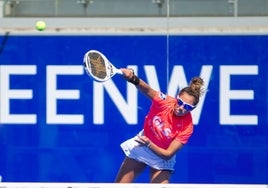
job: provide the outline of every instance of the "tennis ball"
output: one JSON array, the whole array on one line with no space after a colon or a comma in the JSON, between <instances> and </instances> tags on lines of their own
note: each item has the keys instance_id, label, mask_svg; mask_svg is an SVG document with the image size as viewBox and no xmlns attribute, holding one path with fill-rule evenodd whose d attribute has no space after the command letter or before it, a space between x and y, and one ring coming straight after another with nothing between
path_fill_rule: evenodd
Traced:
<instances>
[{"instance_id":1,"label":"tennis ball","mask_svg":"<svg viewBox=\"0 0 268 188\"><path fill-rule=\"evenodd\" d=\"M35 26L38 31L42 31L46 29L46 23L43 21L37 21Z\"/></svg>"}]
</instances>

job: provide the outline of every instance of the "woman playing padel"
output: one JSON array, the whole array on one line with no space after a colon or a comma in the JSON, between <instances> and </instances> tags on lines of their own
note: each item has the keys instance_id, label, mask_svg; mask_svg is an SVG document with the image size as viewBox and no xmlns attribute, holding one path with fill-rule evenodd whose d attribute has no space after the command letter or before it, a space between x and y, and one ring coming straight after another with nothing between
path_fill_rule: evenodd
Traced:
<instances>
[{"instance_id":1,"label":"woman playing padel","mask_svg":"<svg viewBox=\"0 0 268 188\"><path fill-rule=\"evenodd\" d=\"M133 70L122 68L123 76L127 81L136 85L137 89L145 95L152 101L150 109L145 118L143 128L137 135L122 143L121 147L126 156L120 167L119 171L115 180L116 183L132 183L138 175L148 166L150 167L150 183L169 183L171 174L174 170L175 161L177 152L186 144L193 132L193 124L191 112L195 108L199 101L200 96L203 94L203 89L204 81L199 77L194 77L188 86L180 90L175 98L153 89L145 82L134 74Z\"/></svg>"}]
</instances>

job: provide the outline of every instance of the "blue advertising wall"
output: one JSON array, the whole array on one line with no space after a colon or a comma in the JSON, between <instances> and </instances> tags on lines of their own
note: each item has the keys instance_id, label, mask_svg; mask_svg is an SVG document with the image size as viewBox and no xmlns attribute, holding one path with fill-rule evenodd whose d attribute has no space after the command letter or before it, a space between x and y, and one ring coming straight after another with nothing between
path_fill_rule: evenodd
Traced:
<instances>
[{"instance_id":1,"label":"blue advertising wall","mask_svg":"<svg viewBox=\"0 0 268 188\"><path fill-rule=\"evenodd\" d=\"M120 143L136 134L142 127L144 117L150 106L150 101L118 75L104 84L93 82L84 71L82 63L84 53L90 49L101 50L116 67L132 66L140 77L146 81L153 87L173 96L190 81L191 77L199 75L206 81L207 91L194 113L195 131L189 142L177 155L176 169L171 181L175 183L240 183L257 184L268 183L268 136L267 115L268 35L211 35L200 36L190 35L169 37L169 48L167 49L166 36L74 36L30 36L14 35L8 36L0 35L0 174L5 182L113 182L124 156L120 148ZM148 168L135 182L149 182Z\"/></svg>"}]
</instances>

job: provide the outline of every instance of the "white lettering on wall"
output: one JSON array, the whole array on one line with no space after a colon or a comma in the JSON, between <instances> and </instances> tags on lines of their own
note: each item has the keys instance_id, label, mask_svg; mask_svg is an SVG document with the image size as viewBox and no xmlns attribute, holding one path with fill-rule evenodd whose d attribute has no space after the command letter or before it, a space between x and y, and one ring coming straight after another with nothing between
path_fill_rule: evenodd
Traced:
<instances>
[{"instance_id":1,"label":"white lettering on wall","mask_svg":"<svg viewBox=\"0 0 268 188\"><path fill-rule=\"evenodd\" d=\"M13 124L36 124L37 120L37 118L36 114L11 114L10 111L10 100L15 99L19 100L22 99L29 99L29 100L33 98L33 94L32 90L28 89L9 89L13 87L10 84L10 77L13 75L25 75L25 79L27 79L27 75L35 75L37 71L36 70L36 65L1 65L0 68L0 119L0 123ZM27 105L23 108L27 109Z\"/></svg>"},{"instance_id":2,"label":"white lettering on wall","mask_svg":"<svg viewBox=\"0 0 268 188\"><path fill-rule=\"evenodd\" d=\"M241 66L237 66L231 65L233 66L220 66L220 107L219 105L220 111L220 124L225 125L257 125L258 123L258 116L256 115L231 115L231 106L230 104L231 100L250 100L254 99L254 91L252 90L231 90L231 76L234 75L238 76L241 75L257 75L258 73L258 66L253 65L251 66L247 65Z\"/></svg>"},{"instance_id":3,"label":"white lettering on wall","mask_svg":"<svg viewBox=\"0 0 268 188\"><path fill-rule=\"evenodd\" d=\"M68 90L64 89L64 90L57 89L57 77L61 75L80 75L84 74L84 70L82 66L72 66L68 65L64 66L58 66L60 65L55 66L49 65L51 66L47 66L47 70L46 79L47 83L46 94L47 100L46 111L47 123L50 124L83 124L84 122L84 115L80 114L58 114L57 111L57 100L60 99L68 100L75 99L79 99L80 97L80 91L78 90ZM73 108L71 105L69 108Z\"/></svg>"},{"instance_id":4,"label":"white lettering on wall","mask_svg":"<svg viewBox=\"0 0 268 188\"><path fill-rule=\"evenodd\" d=\"M174 66L171 76L170 81L168 87L168 94L172 96L176 96L178 94L177 92L183 88L189 85L190 79L188 82L184 71L183 66ZM209 65L203 65L199 76L203 79L205 84L204 89L207 90L211 76L213 68L213 66ZM203 106L205 99L207 93L205 91L204 95L201 96L198 104L194 111L192 111L193 118L193 122L194 124L198 124L199 122Z\"/></svg>"},{"instance_id":5,"label":"white lettering on wall","mask_svg":"<svg viewBox=\"0 0 268 188\"><path fill-rule=\"evenodd\" d=\"M96 124L103 124L105 115L104 114L104 89L115 104L115 105L118 109L127 123L130 124L137 124L138 117L137 114L137 104L138 106L137 95L138 95L137 90L132 84L127 84L127 99L125 100L113 81L111 80L108 81L104 83L100 83L94 82L93 87L94 94L93 95L94 99L93 100L93 123ZM137 74L137 66L129 66L129 68L133 68L136 74ZM111 113L107 115L112 115L112 113Z\"/></svg>"},{"instance_id":6,"label":"white lettering on wall","mask_svg":"<svg viewBox=\"0 0 268 188\"><path fill-rule=\"evenodd\" d=\"M13 89L11 77L17 75L21 76L16 83L22 88L28 88L22 84L26 82L19 83L21 79L28 79L29 75L34 76L38 73L36 65L0 65L0 124L37 124L37 116L45 116L39 113L34 114L27 112L27 106L25 106L25 113L14 113L10 110L15 107L10 105L16 105L16 100L33 100L33 89ZM105 111L105 106L107 95L115 105L122 117L128 124L133 125L138 123L138 108L139 104L138 97L138 91L136 87L122 79L122 83L114 83L112 79L104 83L93 82L93 97L87 100L92 100L93 105L88 107L92 109L93 123L100 125L105 123L105 117L114 115ZM219 103L219 121L221 125L258 125L258 116L254 114L247 114L237 115L231 114L232 107L231 100L254 100L254 90L235 90L230 88L232 81L231 76L247 76L258 75L258 65L249 65L239 66L233 65L225 66L220 66L219 87L213 85L213 90L219 90L219 96L215 96ZM62 114L58 113L58 100L80 100L80 90L68 89L60 89L60 83L57 78L61 76L84 75L85 73L82 65L75 66L65 65L49 65L46 69L46 73L44 76L46 87L39 92L45 92L46 96L46 106L44 106L46 112L46 120L47 124L84 124L84 114L71 114L72 106L70 106L70 114ZM178 91L189 84L190 78L186 79L185 71L182 66L178 65L173 67L167 89L167 94L175 97ZM151 65L144 65L145 79L152 88L164 91L159 84L164 81L159 77L155 66ZM208 88L212 74L213 66L209 65L202 65L199 76L203 78ZM206 93L200 99L198 106L193 112L193 116L194 124L198 124L200 119L204 103L205 103ZM122 93L118 87L118 84L126 84L126 92ZM138 66L128 66L133 68L137 74ZM36 80L36 85L38 85L39 80ZM19 109L24 109L23 107L19 106ZM215 110L212 114L215 115Z\"/></svg>"}]
</instances>

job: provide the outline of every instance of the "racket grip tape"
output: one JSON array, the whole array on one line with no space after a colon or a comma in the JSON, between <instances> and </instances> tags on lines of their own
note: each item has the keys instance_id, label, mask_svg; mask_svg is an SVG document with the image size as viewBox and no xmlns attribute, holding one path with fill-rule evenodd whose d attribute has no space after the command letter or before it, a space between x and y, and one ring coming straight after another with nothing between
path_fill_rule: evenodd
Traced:
<instances>
[{"instance_id":1,"label":"racket grip tape","mask_svg":"<svg viewBox=\"0 0 268 188\"><path fill-rule=\"evenodd\" d=\"M137 77L134 73L133 71L133 76L127 81L137 86L138 84L139 86L140 81L139 77Z\"/></svg>"}]
</instances>

